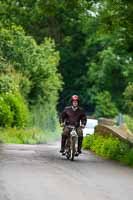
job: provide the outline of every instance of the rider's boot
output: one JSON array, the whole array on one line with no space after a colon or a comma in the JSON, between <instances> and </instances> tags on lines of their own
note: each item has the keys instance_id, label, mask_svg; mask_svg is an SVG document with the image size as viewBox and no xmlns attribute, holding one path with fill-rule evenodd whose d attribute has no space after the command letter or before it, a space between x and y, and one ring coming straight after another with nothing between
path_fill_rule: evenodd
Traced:
<instances>
[{"instance_id":1,"label":"rider's boot","mask_svg":"<svg viewBox=\"0 0 133 200\"><path fill-rule=\"evenodd\" d=\"M75 152L75 153L76 158L79 154L78 152Z\"/></svg>"},{"instance_id":2,"label":"rider's boot","mask_svg":"<svg viewBox=\"0 0 133 200\"><path fill-rule=\"evenodd\" d=\"M83 137L78 137L78 153L81 154L83 152L81 151L82 145Z\"/></svg>"},{"instance_id":3,"label":"rider's boot","mask_svg":"<svg viewBox=\"0 0 133 200\"><path fill-rule=\"evenodd\" d=\"M67 139L65 135L62 135L61 142L61 148L60 153L64 154L65 149L66 139Z\"/></svg>"}]
</instances>

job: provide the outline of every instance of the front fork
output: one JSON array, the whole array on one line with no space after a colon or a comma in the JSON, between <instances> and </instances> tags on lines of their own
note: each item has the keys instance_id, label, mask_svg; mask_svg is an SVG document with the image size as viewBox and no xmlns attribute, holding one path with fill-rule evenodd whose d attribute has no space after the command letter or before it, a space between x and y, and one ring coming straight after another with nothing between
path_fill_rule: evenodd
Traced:
<instances>
[{"instance_id":1,"label":"front fork","mask_svg":"<svg viewBox=\"0 0 133 200\"><path fill-rule=\"evenodd\" d=\"M67 138L66 145L66 151L70 153L71 153L71 151L75 153L76 151L77 153L77 148L76 144L77 146L78 137L73 137L71 136Z\"/></svg>"}]
</instances>

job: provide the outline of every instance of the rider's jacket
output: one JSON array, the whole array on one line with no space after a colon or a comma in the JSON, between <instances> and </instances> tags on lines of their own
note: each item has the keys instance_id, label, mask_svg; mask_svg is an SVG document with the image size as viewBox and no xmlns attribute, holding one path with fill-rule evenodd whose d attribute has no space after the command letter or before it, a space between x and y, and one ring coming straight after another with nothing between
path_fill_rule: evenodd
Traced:
<instances>
[{"instance_id":1,"label":"rider's jacket","mask_svg":"<svg viewBox=\"0 0 133 200\"><path fill-rule=\"evenodd\" d=\"M65 123L65 125L72 125L78 127L80 126L80 122L81 120L81 124L86 125L87 119L86 115L83 110L82 108L78 107L77 108L75 111L72 107L73 106L68 106L70 107L65 107L64 111L61 113L60 118L60 123Z\"/></svg>"}]
</instances>

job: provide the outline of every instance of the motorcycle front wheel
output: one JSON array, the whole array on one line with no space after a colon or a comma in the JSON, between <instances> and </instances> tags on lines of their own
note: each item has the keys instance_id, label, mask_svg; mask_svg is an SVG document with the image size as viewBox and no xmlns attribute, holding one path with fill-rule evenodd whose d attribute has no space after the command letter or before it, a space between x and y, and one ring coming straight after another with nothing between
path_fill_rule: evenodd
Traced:
<instances>
[{"instance_id":1,"label":"motorcycle front wheel","mask_svg":"<svg viewBox=\"0 0 133 200\"><path fill-rule=\"evenodd\" d=\"M75 153L75 151L76 139L77 138L73 137L71 139L71 161L74 161Z\"/></svg>"}]
</instances>

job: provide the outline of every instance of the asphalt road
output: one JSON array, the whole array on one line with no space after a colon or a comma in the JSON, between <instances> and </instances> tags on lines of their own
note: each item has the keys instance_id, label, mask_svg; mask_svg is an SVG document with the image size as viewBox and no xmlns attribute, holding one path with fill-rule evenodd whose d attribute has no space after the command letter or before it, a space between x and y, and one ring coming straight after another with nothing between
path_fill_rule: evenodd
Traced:
<instances>
[{"instance_id":1,"label":"asphalt road","mask_svg":"<svg viewBox=\"0 0 133 200\"><path fill-rule=\"evenodd\" d=\"M59 143L53 143L55 144L43 145L1 145L0 148L0 200L67 200L69 199L80 200L133 200L133 169L127 167L119 164L119 163L111 161L103 160L99 158L90 152L85 152L73 162L67 160L58 153L59 149Z\"/></svg>"}]
</instances>

